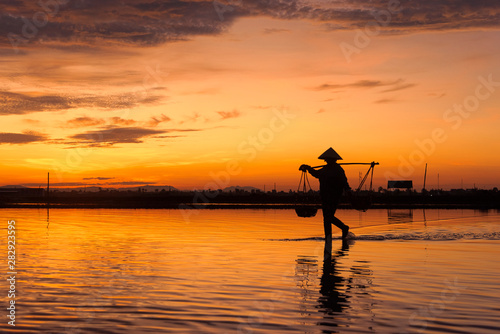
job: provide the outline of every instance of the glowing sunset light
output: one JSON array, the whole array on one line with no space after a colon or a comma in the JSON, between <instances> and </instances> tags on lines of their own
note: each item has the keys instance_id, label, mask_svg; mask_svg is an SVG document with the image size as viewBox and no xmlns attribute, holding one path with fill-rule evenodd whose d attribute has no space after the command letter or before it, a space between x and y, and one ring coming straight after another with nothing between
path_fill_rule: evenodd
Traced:
<instances>
[{"instance_id":1,"label":"glowing sunset light","mask_svg":"<svg viewBox=\"0 0 500 334\"><path fill-rule=\"evenodd\" d=\"M330 145L348 162L381 162L375 170L375 187L386 187L388 179L412 179L416 188L421 189L425 163L429 165L428 185L433 187L438 172L442 188L473 187L492 188L500 185L500 134L499 5L495 2L458 1L452 5L442 1L356 1L327 3L323 1L243 1L220 13L209 0L157 2L137 0L100 2L58 1L58 6L47 8L28 1L5 5L0 23L1 37L0 121L1 184L43 184L49 171L55 184L91 184L119 187L131 184L170 185L180 189L203 188L207 185L264 187L276 183L279 190L297 189L299 170L301 164L321 165L317 157ZM366 167L345 167L351 186L357 186L359 175ZM47 22L32 21L36 13L46 13ZM31 31L23 17L33 24ZM226 172L230 179L218 179Z\"/></svg>"}]
</instances>

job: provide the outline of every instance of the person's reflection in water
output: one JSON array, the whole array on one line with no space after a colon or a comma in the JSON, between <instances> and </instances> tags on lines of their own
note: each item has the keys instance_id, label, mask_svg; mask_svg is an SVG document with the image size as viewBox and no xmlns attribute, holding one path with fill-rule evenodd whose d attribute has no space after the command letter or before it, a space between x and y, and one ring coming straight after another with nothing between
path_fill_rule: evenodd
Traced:
<instances>
[{"instance_id":1,"label":"person's reflection in water","mask_svg":"<svg viewBox=\"0 0 500 334\"><path fill-rule=\"evenodd\" d=\"M341 291L342 287L346 285L345 280L340 274L339 270L336 267L338 259L348 253L349 247L349 241L343 240L341 248L334 254L332 254L332 240L327 238L325 241L324 255L323 272L320 282L320 295L317 306L320 311L324 313L323 319L325 320L317 324L331 327L334 326L338 326L339 315L348 307L348 295ZM322 333L334 333L338 331L324 329Z\"/></svg>"}]
</instances>

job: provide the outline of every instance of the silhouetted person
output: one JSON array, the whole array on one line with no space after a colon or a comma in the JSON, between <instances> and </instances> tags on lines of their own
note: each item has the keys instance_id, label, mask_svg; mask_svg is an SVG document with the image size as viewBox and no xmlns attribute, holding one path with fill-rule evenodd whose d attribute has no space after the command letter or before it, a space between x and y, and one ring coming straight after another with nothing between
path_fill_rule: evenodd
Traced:
<instances>
[{"instance_id":1,"label":"silhouetted person","mask_svg":"<svg viewBox=\"0 0 500 334\"><path fill-rule=\"evenodd\" d=\"M299 170L308 172L314 177L319 179L320 187L320 193L322 201L322 207L324 222L325 241L332 239L332 230L331 223L342 230L342 238L346 239L350 227L334 216L344 190L349 191L350 189L344 170L337 162L337 160L343 160L331 147L318 157L318 158L326 161L327 165L317 170L308 165L301 165Z\"/></svg>"}]
</instances>

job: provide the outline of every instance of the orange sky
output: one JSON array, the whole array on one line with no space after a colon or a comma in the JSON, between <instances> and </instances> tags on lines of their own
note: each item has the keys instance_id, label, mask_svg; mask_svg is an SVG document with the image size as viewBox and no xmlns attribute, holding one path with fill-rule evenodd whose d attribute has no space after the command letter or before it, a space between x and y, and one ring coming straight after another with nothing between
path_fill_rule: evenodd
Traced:
<instances>
[{"instance_id":1,"label":"orange sky","mask_svg":"<svg viewBox=\"0 0 500 334\"><path fill-rule=\"evenodd\" d=\"M219 17L211 1L146 2L141 0L95 4L59 1L60 5L47 9L26 1L23 5L7 5L1 25L0 127L0 185L21 184L34 186L44 182L48 171L55 185L97 184L103 186L144 185L170 185L182 189L249 185L269 189L276 183L279 191L297 188L300 163L321 164L317 157L331 145L348 162L381 162L375 171L375 186L386 187L388 179L412 179L417 189L422 187L424 167L428 162L428 188L437 187L437 173L441 187L491 188L500 185L500 134L500 35L497 3L457 1L454 7L439 1L422 1L417 5L404 0L393 12L385 1L358 1L327 3L319 1L290 1L294 6L271 0L265 4L255 1L232 2ZM351 166L345 168L352 187L358 186L359 173L367 171L365 167ZM26 19L40 26L30 32ZM47 22L32 21L46 14Z\"/></svg>"}]
</instances>

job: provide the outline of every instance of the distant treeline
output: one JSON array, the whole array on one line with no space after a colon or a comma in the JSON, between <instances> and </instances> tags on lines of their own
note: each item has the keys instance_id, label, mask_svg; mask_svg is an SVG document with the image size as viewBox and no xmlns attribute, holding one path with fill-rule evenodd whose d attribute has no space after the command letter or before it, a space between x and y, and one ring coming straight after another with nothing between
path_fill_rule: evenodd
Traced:
<instances>
[{"instance_id":1,"label":"distant treeline","mask_svg":"<svg viewBox=\"0 0 500 334\"><path fill-rule=\"evenodd\" d=\"M292 191L286 192L268 191L270 192L237 190L229 192L220 190L214 191L144 191L144 189L122 191L116 190L104 190L95 192L75 191L59 191L55 189L47 193L44 189L22 188L17 190L3 188L0 192L0 207L37 207L49 205L53 207L70 208L180 208L184 209L201 208L288 208L297 203L301 204L320 205L320 197L318 192L312 191L306 194L298 193ZM490 190L471 189L467 190L458 189L449 191L435 190L418 192L411 190L399 190L389 191L382 189L376 192L367 192L353 193L354 198L369 197L374 207L458 207L481 208L500 208L500 192L495 188ZM341 203L341 207L348 208L351 202L351 197L345 195Z\"/></svg>"}]
</instances>

